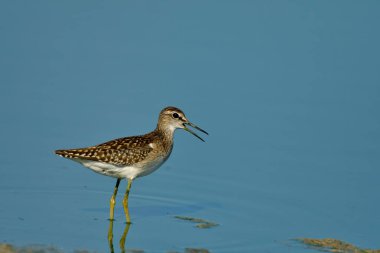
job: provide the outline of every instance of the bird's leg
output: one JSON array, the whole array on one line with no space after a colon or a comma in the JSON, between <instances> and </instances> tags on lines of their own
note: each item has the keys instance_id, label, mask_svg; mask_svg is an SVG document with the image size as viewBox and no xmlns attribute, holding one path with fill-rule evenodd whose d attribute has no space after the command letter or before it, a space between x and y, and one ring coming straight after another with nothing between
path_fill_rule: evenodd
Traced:
<instances>
[{"instance_id":1,"label":"bird's leg","mask_svg":"<svg viewBox=\"0 0 380 253\"><path fill-rule=\"evenodd\" d=\"M127 223L125 227L124 232L120 240L119 245L122 253L125 252L125 243L128 232L131 224L129 223Z\"/></svg>"},{"instance_id":2,"label":"bird's leg","mask_svg":"<svg viewBox=\"0 0 380 253\"><path fill-rule=\"evenodd\" d=\"M121 179L119 178L118 178L115 186L113 194L110 200L110 220L113 221L114 219L114 208L116 201L116 196Z\"/></svg>"},{"instance_id":3,"label":"bird's leg","mask_svg":"<svg viewBox=\"0 0 380 253\"><path fill-rule=\"evenodd\" d=\"M113 222L115 221L111 220L110 219L108 234L108 240L110 251L112 253L114 253L113 240Z\"/></svg>"},{"instance_id":4,"label":"bird's leg","mask_svg":"<svg viewBox=\"0 0 380 253\"><path fill-rule=\"evenodd\" d=\"M129 224L131 223L128 207L128 198L130 190L132 184L132 180L130 179L128 179L128 184L125 195L123 201L123 205L126 217L126 223Z\"/></svg>"}]
</instances>

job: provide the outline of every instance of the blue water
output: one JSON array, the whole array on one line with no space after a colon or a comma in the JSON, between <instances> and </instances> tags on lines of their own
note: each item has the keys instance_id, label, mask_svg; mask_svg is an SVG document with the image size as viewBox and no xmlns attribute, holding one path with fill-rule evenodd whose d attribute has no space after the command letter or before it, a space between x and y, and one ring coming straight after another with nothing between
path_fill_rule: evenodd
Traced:
<instances>
[{"instance_id":1,"label":"blue water","mask_svg":"<svg viewBox=\"0 0 380 253\"><path fill-rule=\"evenodd\" d=\"M159 110L168 105L177 106L184 111L189 119L210 133L204 144L183 130L176 132L173 155L158 171L134 182L130 197L130 212L133 223L126 238L125 249L140 249L146 252L183 252L187 248L203 248L213 252L313 252L291 240L298 237L334 238L353 243L364 248L380 248L379 178L380 174L380 71L379 1L336 1L332 2L274 1L150 1L118 1L110 3L99 1L1 1L0 6L0 112L1 118L0 145L0 241L17 246L38 245L52 245L66 252L81 249L99 252L110 252L107 240L109 205L115 179L98 175L77 164L54 155L54 149L80 147L97 144L114 138L145 133L155 128ZM118 242L125 228L121 199L127 183L121 183L115 211L114 236L115 252L119 252ZM193 223L175 219L176 215L207 219L220 225L209 229L198 229Z\"/></svg>"}]
</instances>

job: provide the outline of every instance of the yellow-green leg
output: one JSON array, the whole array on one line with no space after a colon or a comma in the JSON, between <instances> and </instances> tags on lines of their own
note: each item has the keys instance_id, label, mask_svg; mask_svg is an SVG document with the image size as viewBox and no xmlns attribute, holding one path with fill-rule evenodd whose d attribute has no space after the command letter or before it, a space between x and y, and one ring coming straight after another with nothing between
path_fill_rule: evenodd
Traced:
<instances>
[{"instance_id":1,"label":"yellow-green leg","mask_svg":"<svg viewBox=\"0 0 380 253\"><path fill-rule=\"evenodd\" d=\"M115 186L113 194L110 201L110 220L113 221L114 219L114 209L116 201L116 196L121 179L118 178Z\"/></svg>"},{"instance_id":2,"label":"yellow-green leg","mask_svg":"<svg viewBox=\"0 0 380 253\"><path fill-rule=\"evenodd\" d=\"M128 232L131 224L129 223L127 223L125 227L124 232L119 242L119 245L122 253L125 252L125 243Z\"/></svg>"},{"instance_id":3,"label":"yellow-green leg","mask_svg":"<svg viewBox=\"0 0 380 253\"><path fill-rule=\"evenodd\" d=\"M132 181L131 179L128 179L128 183L125 195L123 201L123 205L126 217L126 221L128 225L129 224L131 223L128 207L128 200L130 189L131 189Z\"/></svg>"},{"instance_id":4,"label":"yellow-green leg","mask_svg":"<svg viewBox=\"0 0 380 253\"><path fill-rule=\"evenodd\" d=\"M112 253L114 253L113 240L113 222L115 221L111 220L110 220L108 232L108 240L110 251Z\"/></svg>"}]
</instances>

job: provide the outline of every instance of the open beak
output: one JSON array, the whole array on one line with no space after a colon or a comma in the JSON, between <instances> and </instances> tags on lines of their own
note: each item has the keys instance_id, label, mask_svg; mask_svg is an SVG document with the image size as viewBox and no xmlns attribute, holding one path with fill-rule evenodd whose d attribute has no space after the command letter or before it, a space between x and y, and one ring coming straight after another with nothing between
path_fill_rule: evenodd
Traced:
<instances>
[{"instance_id":1,"label":"open beak","mask_svg":"<svg viewBox=\"0 0 380 253\"><path fill-rule=\"evenodd\" d=\"M202 141L205 142L204 139L203 139L190 129L186 126L190 126L208 135L208 133L194 124L190 122L187 122L183 123L184 128L182 128L192 134L198 138Z\"/></svg>"}]
</instances>

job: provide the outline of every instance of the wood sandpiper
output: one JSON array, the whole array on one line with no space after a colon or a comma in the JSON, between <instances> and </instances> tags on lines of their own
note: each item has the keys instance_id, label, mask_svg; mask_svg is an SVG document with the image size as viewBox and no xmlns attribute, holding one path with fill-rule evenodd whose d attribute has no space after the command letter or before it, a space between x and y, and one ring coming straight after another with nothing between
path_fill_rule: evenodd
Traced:
<instances>
[{"instance_id":1,"label":"wood sandpiper","mask_svg":"<svg viewBox=\"0 0 380 253\"><path fill-rule=\"evenodd\" d=\"M184 129L203 141L203 139L187 127L190 126L208 135L207 132L190 122L185 115L180 109L173 107L166 107L160 113L156 129L153 131L144 135L120 138L97 145L84 148L61 150L56 150L55 153L65 158L78 162L96 172L104 175L113 177L117 179L113 194L110 201L110 220L114 220L114 212L115 200L120 180L126 178L128 183L125 195L123 201L123 205L127 223L131 223L128 207L128 198L132 183L132 181L136 178L148 175L160 167L169 157L173 148L173 136L176 129Z\"/></svg>"}]
</instances>

